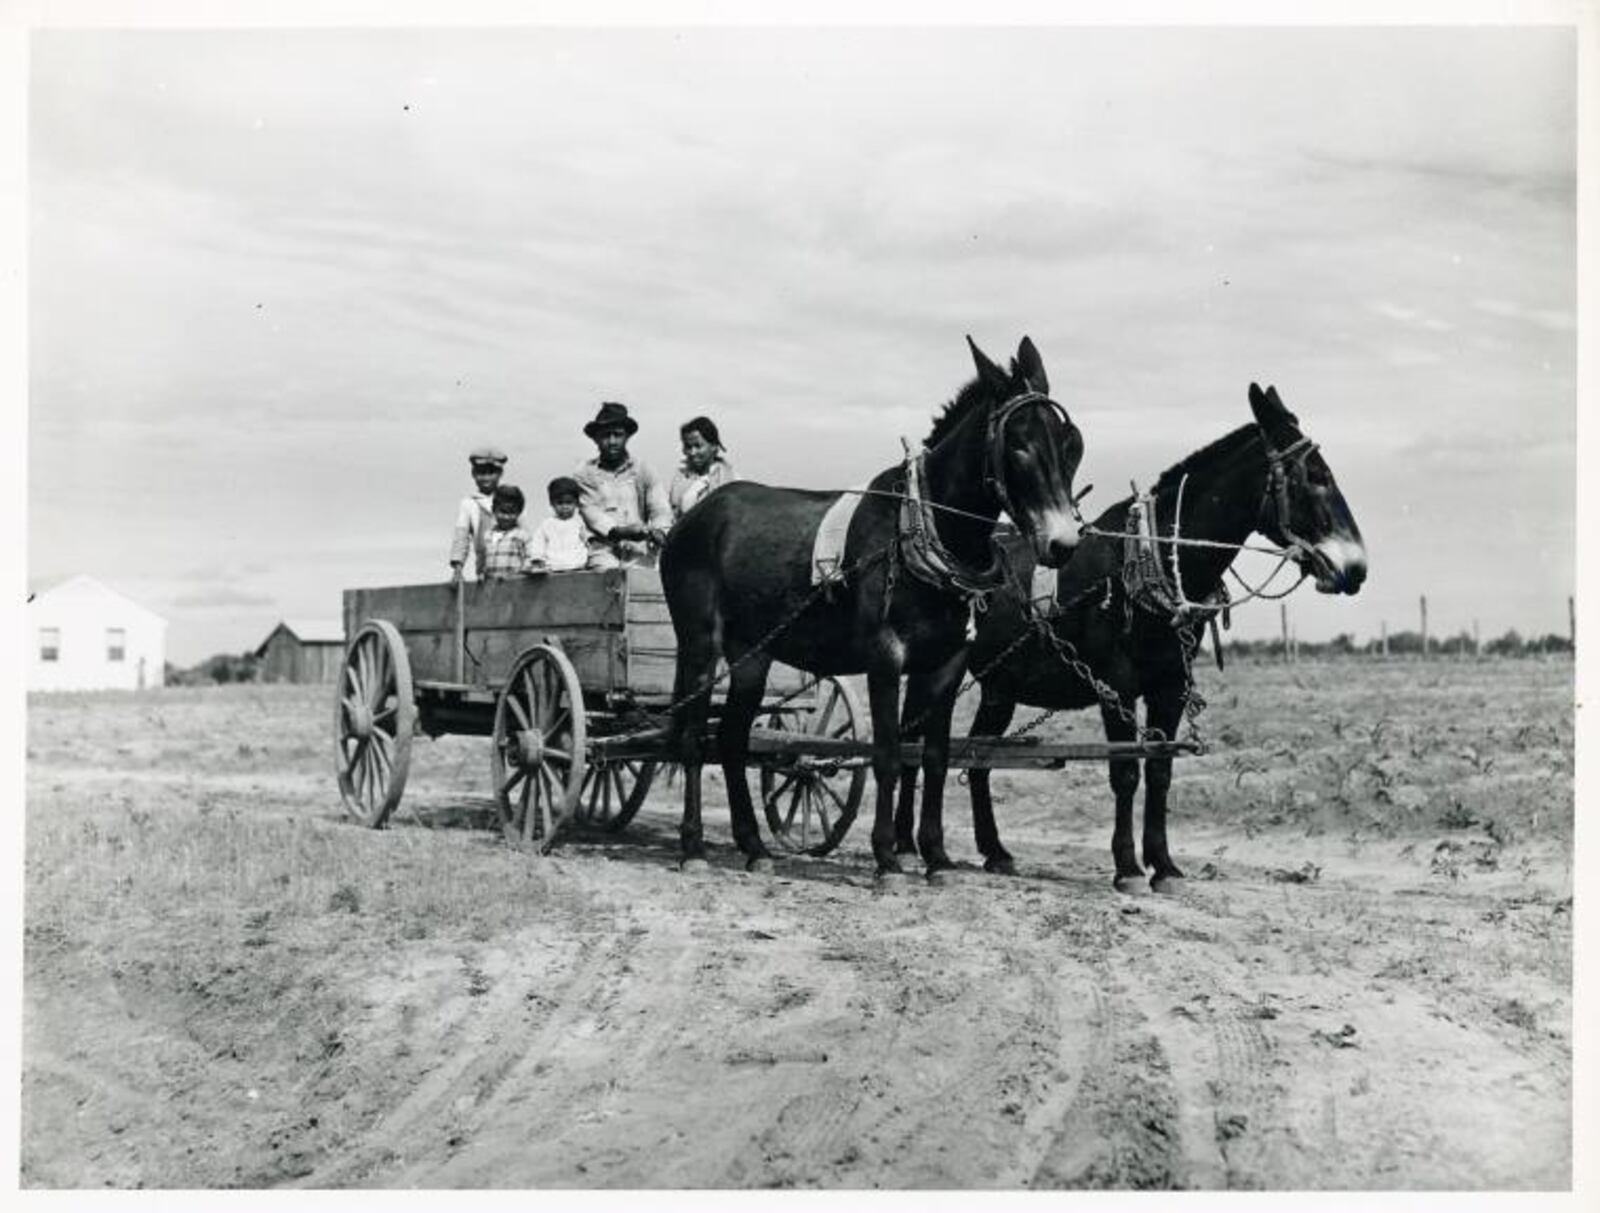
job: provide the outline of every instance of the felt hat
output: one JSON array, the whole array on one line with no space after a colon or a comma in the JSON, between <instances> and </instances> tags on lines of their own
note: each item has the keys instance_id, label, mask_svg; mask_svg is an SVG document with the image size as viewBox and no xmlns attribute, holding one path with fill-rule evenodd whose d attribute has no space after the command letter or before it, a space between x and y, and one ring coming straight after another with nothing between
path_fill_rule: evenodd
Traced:
<instances>
[{"instance_id":1,"label":"felt hat","mask_svg":"<svg viewBox=\"0 0 1600 1213\"><path fill-rule=\"evenodd\" d=\"M639 427L637 422L628 414L627 408L624 404L608 401L602 403L595 418L583 427L584 434L593 439L599 430L616 426L621 426L629 436L636 433Z\"/></svg>"}]
</instances>

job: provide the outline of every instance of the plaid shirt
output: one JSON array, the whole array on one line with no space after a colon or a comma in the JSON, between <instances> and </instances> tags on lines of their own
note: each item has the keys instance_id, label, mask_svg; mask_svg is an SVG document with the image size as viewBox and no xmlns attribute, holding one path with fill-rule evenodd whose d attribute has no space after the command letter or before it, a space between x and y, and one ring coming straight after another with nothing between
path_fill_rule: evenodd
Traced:
<instances>
[{"instance_id":1,"label":"plaid shirt","mask_svg":"<svg viewBox=\"0 0 1600 1213\"><path fill-rule=\"evenodd\" d=\"M526 573L529 555L530 536L527 530L519 525L507 530L489 528L483 533L484 547L483 579L492 580L520 577Z\"/></svg>"}]
</instances>

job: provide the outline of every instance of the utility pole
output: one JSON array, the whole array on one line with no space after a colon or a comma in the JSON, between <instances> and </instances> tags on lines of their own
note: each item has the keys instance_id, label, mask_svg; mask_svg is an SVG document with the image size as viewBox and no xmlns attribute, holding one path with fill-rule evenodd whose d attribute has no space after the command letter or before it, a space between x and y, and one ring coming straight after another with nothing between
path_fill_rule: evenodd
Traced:
<instances>
[{"instance_id":1,"label":"utility pole","mask_svg":"<svg viewBox=\"0 0 1600 1213\"><path fill-rule=\"evenodd\" d=\"M1380 649L1382 657L1386 659L1389 657L1389 645L1386 621L1381 621L1380 626Z\"/></svg>"},{"instance_id":2,"label":"utility pole","mask_svg":"<svg viewBox=\"0 0 1600 1213\"><path fill-rule=\"evenodd\" d=\"M1420 599L1421 653L1423 661L1427 659L1429 655L1428 612L1426 595L1422 595Z\"/></svg>"},{"instance_id":3,"label":"utility pole","mask_svg":"<svg viewBox=\"0 0 1600 1213\"><path fill-rule=\"evenodd\" d=\"M1473 653L1475 658L1481 658L1481 640L1479 620L1475 618L1473 621Z\"/></svg>"},{"instance_id":4,"label":"utility pole","mask_svg":"<svg viewBox=\"0 0 1600 1213\"><path fill-rule=\"evenodd\" d=\"M1280 603L1280 617L1284 659L1286 664L1291 661L1291 656L1287 607L1287 603Z\"/></svg>"}]
</instances>

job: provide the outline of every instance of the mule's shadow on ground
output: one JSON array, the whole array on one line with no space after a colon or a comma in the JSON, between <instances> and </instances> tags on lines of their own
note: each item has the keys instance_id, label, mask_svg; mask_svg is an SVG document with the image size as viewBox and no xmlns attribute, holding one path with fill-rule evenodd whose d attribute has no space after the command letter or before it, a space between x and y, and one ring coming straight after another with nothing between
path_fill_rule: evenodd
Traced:
<instances>
[{"instance_id":1,"label":"mule's shadow on ground","mask_svg":"<svg viewBox=\"0 0 1600 1213\"><path fill-rule=\"evenodd\" d=\"M564 860L596 859L638 868L678 870L679 841L676 821L661 813L645 811L618 832L570 825L562 830L553 854ZM397 809L388 828L466 833L485 847L506 847L493 797L459 794L412 798ZM1104 896L1110 880L1096 865L1097 854L1084 847L1057 847L1062 866L1045 866L1019 858L1015 875L988 874L979 863L958 861L952 875L955 880L974 883L993 882L998 888L1040 885L1065 893ZM834 852L820 857L774 850L775 872L770 878L875 889L881 887L865 840L871 823L858 820L859 846L848 836ZM716 826L714 814L708 814L705 857L713 872L745 876L745 857ZM903 855L907 883L924 884L921 861L914 855ZM529 862L538 862L541 856L529 854Z\"/></svg>"}]
</instances>

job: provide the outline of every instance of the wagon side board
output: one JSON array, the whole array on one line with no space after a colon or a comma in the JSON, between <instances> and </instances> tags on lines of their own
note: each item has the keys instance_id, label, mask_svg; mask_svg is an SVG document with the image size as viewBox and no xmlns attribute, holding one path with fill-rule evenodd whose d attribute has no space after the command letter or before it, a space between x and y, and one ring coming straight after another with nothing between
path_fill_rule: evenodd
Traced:
<instances>
[{"instance_id":1,"label":"wagon side board","mask_svg":"<svg viewBox=\"0 0 1600 1213\"><path fill-rule=\"evenodd\" d=\"M627 693L650 701L670 698L675 674L675 635L658 571L649 567L546 575L506 581L466 582L462 588L465 622L464 682L481 687L499 687L519 653L552 637L559 639L586 693ZM348 589L343 594L343 621L347 640L369 619L386 619L400 631L416 682L456 682L456 590L446 582L419 585ZM783 694L798 689L805 681L798 671L774 665L768 694Z\"/></svg>"}]
</instances>

